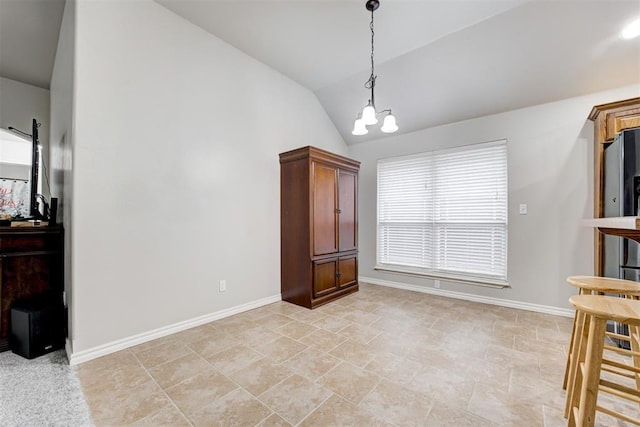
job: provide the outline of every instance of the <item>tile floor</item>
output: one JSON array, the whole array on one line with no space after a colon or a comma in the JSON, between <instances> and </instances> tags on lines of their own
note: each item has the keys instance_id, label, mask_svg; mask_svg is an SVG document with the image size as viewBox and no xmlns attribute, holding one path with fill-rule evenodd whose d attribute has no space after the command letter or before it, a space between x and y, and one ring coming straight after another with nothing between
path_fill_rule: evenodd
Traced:
<instances>
[{"instance_id":1,"label":"tile floor","mask_svg":"<svg viewBox=\"0 0 640 427\"><path fill-rule=\"evenodd\" d=\"M79 365L78 374L96 426L131 425L207 426L212 425L267 426L565 426L563 415L564 393L561 387L572 319L446 298L361 283L361 291L311 311L282 301L173 335ZM623 425L614 420L599 418L600 425Z\"/></svg>"}]
</instances>

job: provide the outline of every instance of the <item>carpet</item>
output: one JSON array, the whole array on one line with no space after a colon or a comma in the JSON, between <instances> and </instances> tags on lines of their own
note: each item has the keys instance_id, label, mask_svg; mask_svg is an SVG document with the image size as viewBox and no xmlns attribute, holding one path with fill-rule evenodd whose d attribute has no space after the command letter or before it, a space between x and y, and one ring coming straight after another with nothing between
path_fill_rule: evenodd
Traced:
<instances>
[{"instance_id":1,"label":"carpet","mask_svg":"<svg viewBox=\"0 0 640 427\"><path fill-rule=\"evenodd\" d=\"M0 426L6 427L57 426L93 426L87 405L76 372L68 363L64 349L30 360L8 351L0 353Z\"/></svg>"}]
</instances>

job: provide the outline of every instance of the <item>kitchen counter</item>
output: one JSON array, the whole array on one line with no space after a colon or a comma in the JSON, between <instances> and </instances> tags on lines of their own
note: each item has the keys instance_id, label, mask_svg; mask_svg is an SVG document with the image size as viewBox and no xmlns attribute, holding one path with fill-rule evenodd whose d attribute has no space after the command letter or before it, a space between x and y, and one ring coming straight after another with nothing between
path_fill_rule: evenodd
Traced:
<instances>
[{"instance_id":1,"label":"kitchen counter","mask_svg":"<svg viewBox=\"0 0 640 427\"><path fill-rule=\"evenodd\" d=\"M581 225L585 226L594 227L604 234L608 234L628 238L640 243L640 217L632 216L628 216L624 217L616 217L602 218L586 219L581 221Z\"/></svg>"}]
</instances>

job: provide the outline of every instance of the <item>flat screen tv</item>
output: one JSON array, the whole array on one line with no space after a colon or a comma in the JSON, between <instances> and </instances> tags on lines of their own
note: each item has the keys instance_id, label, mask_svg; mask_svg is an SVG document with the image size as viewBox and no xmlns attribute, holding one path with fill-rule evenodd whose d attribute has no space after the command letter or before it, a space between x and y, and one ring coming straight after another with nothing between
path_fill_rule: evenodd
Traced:
<instances>
[{"instance_id":1,"label":"flat screen tv","mask_svg":"<svg viewBox=\"0 0 640 427\"><path fill-rule=\"evenodd\" d=\"M32 156L30 182L31 183L30 198L30 215L33 219L40 220L46 219L47 211L41 213L38 208L37 200L38 196L38 185L40 161L38 126L37 120L34 118L32 121Z\"/></svg>"},{"instance_id":2,"label":"flat screen tv","mask_svg":"<svg viewBox=\"0 0 640 427\"><path fill-rule=\"evenodd\" d=\"M29 217L24 219L41 220L46 220L48 216L48 206L43 196L38 193L38 187L40 167L40 156L39 135L38 131L39 125L35 117L32 121L32 133L29 134L13 127L9 126L8 129L26 137L31 137L31 161L30 176L29 180L30 184L29 201ZM41 212L38 206L38 199L41 199L43 203L43 209Z\"/></svg>"}]
</instances>

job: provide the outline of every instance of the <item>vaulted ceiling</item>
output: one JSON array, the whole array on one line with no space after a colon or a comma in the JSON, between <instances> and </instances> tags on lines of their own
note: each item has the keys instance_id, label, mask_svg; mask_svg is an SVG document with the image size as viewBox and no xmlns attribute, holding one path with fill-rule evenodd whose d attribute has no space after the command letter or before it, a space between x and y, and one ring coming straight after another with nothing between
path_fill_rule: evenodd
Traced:
<instances>
[{"instance_id":1,"label":"vaulted ceiling","mask_svg":"<svg viewBox=\"0 0 640 427\"><path fill-rule=\"evenodd\" d=\"M378 109L393 108L401 133L628 85L640 83L640 38L622 41L618 35L623 25L640 16L640 0L381 0L380 8L375 13L376 102ZM205 30L293 79L314 92L347 143L352 143L383 137L378 128L372 128L367 136L351 136L354 119L370 97L363 85L370 75L370 14L359 0L155 0L160 4ZM17 19L7 16L8 4L17 9L17 3L60 10L48 12L47 23L59 21L61 0L0 0L0 75L40 86L51 76L52 55L40 51L47 44L27 38L23 44L15 38L23 25L14 24L9 34L5 26ZM9 59L17 50L26 55L32 53L51 61L51 65L35 66L22 58L23 78L15 59ZM38 68L43 69L43 76L30 76Z\"/></svg>"},{"instance_id":2,"label":"vaulted ceiling","mask_svg":"<svg viewBox=\"0 0 640 427\"><path fill-rule=\"evenodd\" d=\"M0 76L42 88L49 89L64 6L64 0L0 0Z\"/></svg>"}]
</instances>

